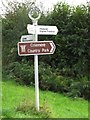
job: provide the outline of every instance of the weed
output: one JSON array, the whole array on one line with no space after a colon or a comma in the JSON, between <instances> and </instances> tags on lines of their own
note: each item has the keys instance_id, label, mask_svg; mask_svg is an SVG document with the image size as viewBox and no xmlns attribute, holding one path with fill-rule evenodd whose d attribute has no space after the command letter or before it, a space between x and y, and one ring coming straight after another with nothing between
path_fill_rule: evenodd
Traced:
<instances>
[{"instance_id":1,"label":"weed","mask_svg":"<svg viewBox=\"0 0 90 120\"><path fill-rule=\"evenodd\" d=\"M43 106L40 107L40 115L44 117L45 118L50 118L51 116L51 111L49 107L48 106L47 102L45 102Z\"/></svg>"},{"instance_id":2,"label":"weed","mask_svg":"<svg viewBox=\"0 0 90 120\"><path fill-rule=\"evenodd\" d=\"M18 112L21 112L26 114L28 112L33 109L33 105L32 105L31 101L28 100L24 98L19 104L16 108L17 113Z\"/></svg>"},{"instance_id":3,"label":"weed","mask_svg":"<svg viewBox=\"0 0 90 120\"><path fill-rule=\"evenodd\" d=\"M35 107L33 103L29 100L25 98L25 99L22 100L22 102L20 102L18 106L16 108L16 112L19 112L24 114L27 115L33 114L33 115L38 117L39 118L50 118L50 113L51 113L48 106L45 104L44 105L40 107L40 111L38 112Z\"/></svg>"}]
</instances>

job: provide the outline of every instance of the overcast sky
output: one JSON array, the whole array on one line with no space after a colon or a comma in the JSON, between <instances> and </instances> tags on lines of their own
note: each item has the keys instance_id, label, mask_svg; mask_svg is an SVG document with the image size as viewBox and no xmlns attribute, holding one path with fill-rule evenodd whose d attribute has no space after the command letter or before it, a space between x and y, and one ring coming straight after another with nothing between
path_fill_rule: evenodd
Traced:
<instances>
[{"instance_id":1,"label":"overcast sky","mask_svg":"<svg viewBox=\"0 0 90 120\"><path fill-rule=\"evenodd\" d=\"M74 6L80 5L80 4L85 4L90 1L89 0L36 0L38 4L41 2L44 3L43 5L44 5L45 9L48 9L48 8L50 9L50 8L52 8L54 4L56 4L57 2L65 2L68 3L69 5L74 5ZM4 5L7 6L7 2L9 2L9 1L18 1L18 2L23 2L27 0L0 0L0 14L2 14L3 13L3 9L4 8L2 4L2 1ZM29 0L29 1L34 1L34 0ZM28 1L28 0L27 1Z\"/></svg>"}]
</instances>

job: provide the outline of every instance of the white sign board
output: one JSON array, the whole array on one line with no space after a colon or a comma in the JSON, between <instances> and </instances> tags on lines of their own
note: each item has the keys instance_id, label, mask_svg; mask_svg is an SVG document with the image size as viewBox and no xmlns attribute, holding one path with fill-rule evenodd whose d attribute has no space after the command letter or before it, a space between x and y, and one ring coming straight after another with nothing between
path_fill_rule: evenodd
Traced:
<instances>
[{"instance_id":1,"label":"white sign board","mask_svg":"<svg viewBox=\"0 0 90 120\"><path fill-rule=\"evenodd\" d=\"M22 35L20 41L22 42L26 42L34 40L33 39L33 35Z\"/></svg>"},{"instance_id":2,"label":"white sign board","mask_svg":"<svg viewBox=\"0 0 90 120\"><path fill-rule=\"evenodd\" d=\"M39 34L44 35L56 35L58 31L57 27L55 26L43 26L39 25L38 27L37 25L37 34L38 34L41 35Z\"/></svg>"},{"instance_id":3,"label":"white sign board","mask_svg":"<svg viewBox=\"0 0 90 120\"><path fill-rule=\"evenodd\" d=\"M28 24L27 27L28 33L31 34L35 34L35 26L33 25Z\"/></svg>"},{"instance_id":4,"label":"white sign board","mask_svg":"<svg viewBox=\"0 0 90 120\"><path fill-rule=\"evenodd\" d=\"M35 29L36 31L36 33L39 35L56 35L58 32L58 30L56 26L45 26L41 25L35 26L28 24L27 27L28 33L31 34L35 34Z\"/></svg>"}]
</instances>

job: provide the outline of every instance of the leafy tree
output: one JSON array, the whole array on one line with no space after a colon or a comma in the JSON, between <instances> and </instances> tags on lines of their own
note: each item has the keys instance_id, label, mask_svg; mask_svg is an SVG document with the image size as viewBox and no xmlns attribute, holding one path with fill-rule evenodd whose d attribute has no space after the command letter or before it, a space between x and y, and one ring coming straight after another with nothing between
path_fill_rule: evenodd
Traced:
<instances>
[{"instance_id":1,"label":"leafy tree","mask_svg":"<svg viewBox=\"0 0 90 120\"><path fill-rule=\"evenodd\" d=\"M5 65L9 63L11 60L11 63L14 59L14 62L16 58L17 60L17 44L20 40L21 35L27 34L27 29L26 31L27 26L28 25L26 24L32 22L29 19L27 14L29 13L27 12L28 10L26 5L24 4L20 5L20 4L17 5L16 3L10 12L9 10L8 12L5 16L5 18L3 18L2 22L3 28L2 26L3 40L3 47L4 45L3 52L3 65Z\"/></svg>"},{"instance_id":2,"label":"leafy tree","mask_svg":"<svg viewBox=\"0 0 90 120\"><path fill-rule=\"evenodd\" d=\"M89 67L89 58L90 54L89 49L89 41L90 43L89 34L89 28L90 14L88 14L88 7L83 5L81 6L73 7L73 8L66 4L62 3L57 3L59 4L55 5L54 10L48 15L46 19L47 23L51 25L55 25L57 26L59 31L57 36L56 37L52 37L50 38L51 40L52 38L56 45L56 51L54 55L50 57L49 57L48 61L52 62L51 63L51 67L52 66L54 65L56 68L58 67L63 75L72 76L83 76L88 74ZM47 61L46 58L45 61Z\"/></svg>"}]
</instances>

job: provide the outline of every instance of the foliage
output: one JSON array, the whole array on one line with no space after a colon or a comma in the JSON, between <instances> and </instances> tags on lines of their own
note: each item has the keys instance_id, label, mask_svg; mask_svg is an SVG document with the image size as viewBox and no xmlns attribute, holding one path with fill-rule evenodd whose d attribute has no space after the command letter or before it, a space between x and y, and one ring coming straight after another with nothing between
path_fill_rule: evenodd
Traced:
<instances>
[{"instance_id":1,"label":"foliage","mask_svg":"<svg viewBox=\"0 0 90 120\"><path fill-rule=\"evenodd\" d=\"M6 14L5 18L2 19L2 35L3 33L2 39L3 47L4 45L2 52L3 52L2 56L3 54L3 65L7 65L10 62L17 60L17 44L20 40L21 35L27 34L27 29L26 31L27 23L30 23L30 21L27 14L28 14L27 11L28 11L26 6L23 3L22 8L20 5L16 6L15 5L12 11L11 11L7 14Z\"/></svg>"},{"instance_id":2,"label":"foliage","mask_svg":"<svg viewBox=\"0 0 90 120\"><path fill-rule=\"evenodd\" d=\"M14 62L8 66L9 67L5 69L6 73L9 77L10 78L15 78L17 82L21 83L19 84L33 85L34 84L33 77L34 77L33 74L33 65L31 65L27 62L23 61L22 63L16 62Z\"/></svg>"},{"instance_id":3,"label":"foliage","mask_svg":"<svg viewBox=\"0 0 90 120\"><path fill-rule=\"evenodd\" d=\"M78 97L82 97L86 99L89 99L90 101L90 95L89 93L90 89L90 85L89 87L90 82L88 77L76 78L75 80L73 77L73 79L69 77L65 77L61 76L57 68L56 72L54 72L54 70L49 66L44 65L46 64L40 64L39 68L41 69L39 69L40 73L40 88L44 90L50 90L56 92L62 93L69 96L74 98Z\"/></svg>"},{"instance_id":4,"label":"foliage","mask_svg":"<svg viewBox=\"0 0 90 120\"><path fill-rule=\"evenodd\" d=\"M55 37L56 51L52 58L51 56L50 58L51 64L52 66L53 64L62 71L62 74L68 76L81 77L85 75L88 75L89 67L89 61L88 57L90 56L89 53L89 41L90 43L89 34L89 28L90 14L89 16L87 9L89 9L85 6L78 6L75 8L71 9L70 6L60 3L56 5L54 11L49 15L50 21L50 23L52 23L58 27L59 32L57 36Z\"/></svg>"},{"instance_id":5,"label":"foliage","mask_svg":"<svg viewBox=\"0 0 90 120\"><path fill-rule=\"evenodd\" d=\"M75 97L79 97L77 96L82 97L86 99L90 100L90 95L89 94L90 88L89 84L90 86L90 82L87 77L84 77L79 80L73 81L70 86L69 91L67 94L68 96Z\"/></svg>"},{"instance_id":6,"label":"foliage","mask_svg":"<svg viewBox=\"0 0 90 120\"><path fill-rule=\"evenodd\" d=\"M89 95L90 87L89 85L90 83L87 77L79 78L81 79L76 79L68 77L61 76L58 69L57 68L55 72L54 73L54 69L50 68L52 67L43 63L40 63L39 68L39 85L42 90L48 90L60 93L62 93L70 97L76 98L78 97L82 97L86 99L89 99L90 101L90 93ZM8 68L6 66L6 73L3 73L9 76L9 78L13 78L18 82L21 84L30 85L34 86L35 83L34 78L33 66L29 61L28 63L25 59L25 61L23 61L19 63L20 62L15 62L9 65Z\"/></svg>"}]
</instances>

